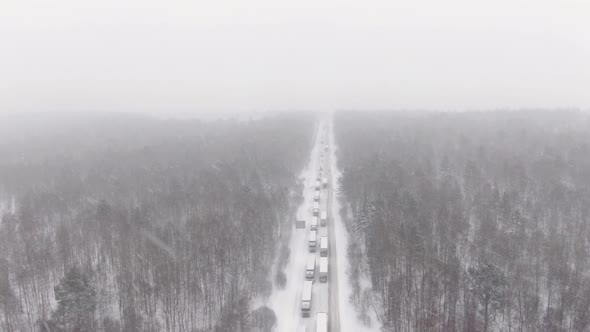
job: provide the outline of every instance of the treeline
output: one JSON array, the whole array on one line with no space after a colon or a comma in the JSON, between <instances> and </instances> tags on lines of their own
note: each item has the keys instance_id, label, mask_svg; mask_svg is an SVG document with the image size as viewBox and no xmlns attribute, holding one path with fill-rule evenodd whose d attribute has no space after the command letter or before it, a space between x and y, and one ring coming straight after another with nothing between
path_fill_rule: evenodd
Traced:
<instances>
[{"instance_id":1,"label":"treeline","mask_svg":"<svg viewBox=\"0 0 590 332\"><path fill-rule=\"evenodd\" d=\"M579 112L520 111L516 112L420 113L341 112L336 114L335 121L339 165L343 171L341 187L352 217L347 224L353 239L349 253L357 262L351 266L364 266L372 284L371 298L377 305L384 328L391 331L589 331L590 324L590 116Z\"/></svg>"},{"instance_id":2,"label":"treeline","mask_svg":"<svg viewBox=\"0 0 590 332\"><path fill-rule=\"evenodd\" d=\"M16 214L4 213L0 226L0 331L235 331L252 329L248 303L252 297L270 292L269 268L274 260L282 222L287 222L292 197L297 191L297 175L306 161L311 145L314 118L308 114L285 113L248 121L162 120L139 116L115 115L78 116L73 114L17 119L22 130L6 129L0 147L0 190L5 200L16 196Z\"/></svg>"}]
</instances>

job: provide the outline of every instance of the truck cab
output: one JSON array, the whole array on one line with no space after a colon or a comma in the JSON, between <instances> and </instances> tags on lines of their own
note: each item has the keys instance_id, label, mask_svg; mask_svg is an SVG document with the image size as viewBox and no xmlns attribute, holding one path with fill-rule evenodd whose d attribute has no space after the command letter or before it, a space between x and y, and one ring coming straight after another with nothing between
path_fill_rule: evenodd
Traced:
<instances>
[{"instance_id":1,"label":"truck cab","mask_svg":"<svg viewBox=\"0 0 590 332\"><path fill-rule=\"evenodd\" d=\"M320 191L318 190L316 190L314 194L314 201L317 201L315 202L319 201L320 197Z\"/></svg>"},{"instance_id":2,"label":"truck cab","mask_svg":"<svg viewBox=\"0 0 590 332\"><path fill-rule=\"evenodd\" d=\"M317 202L314 202L313 209L313 214L314 216L318 216L319 214L319 202L315 201Z\"/></svg>"}]
</instances>

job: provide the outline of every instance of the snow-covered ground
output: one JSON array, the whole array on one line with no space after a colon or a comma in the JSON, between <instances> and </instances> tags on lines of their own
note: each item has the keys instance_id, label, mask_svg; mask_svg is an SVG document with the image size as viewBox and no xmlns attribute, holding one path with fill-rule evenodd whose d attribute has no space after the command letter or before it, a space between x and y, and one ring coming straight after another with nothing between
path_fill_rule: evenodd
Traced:
<instances>
[{"instance_id":1,"label":"snow-covered ground","mask_svg":"<svg viewBox=\"0 0 590 332\"><path fill-rule=\"evenodd\" d=\"M339 314L339 323L340 331L344 332L349 331L353 332L360 331L379 331L378 322L374 314L371 320L373 323L371 328L365 327L357 317L357 313L354 305L349 302L352 294L352 290L348 275L350 267L347 254L348 242L348 234L340 214L341 204L338 196L340 192L338 179L340 178L341 174L337 167L336 150L333 128L330 124L330 157L331 181L332 189L334 194L331 206L331 216L333 220L336 251L338 253L336 257L336 262L338 269L337 281Z\"/></svg>"},{"instance_id":2,"label":"snow-covered ground","mask_svg":"<svg viewBox=\"0 0 590 332\"><path fill-rule=\"evenodd\" d=\"M316 134L316 140L311 153L310 161L299 177L303 179L304 186L303 193L304 200L297 212L297 219L306 221L306 229L295 229L294 224L289 244L291 258L283 270L287 278L285 289L274 288L273 292L266 302L269 307L274 310L277 320L277 331L315 331L315 312L322 311L328 311L328 285L319 283L317 274L312 293L312 312L309 318L302 318L301 313L301 297L305 275L306 262L309 256L308 245L309 226L312 215L314 187L319 166L319 155L321 136ZM318 236L327 231L318 227ZM319 249L315 254L319 259Z\"/></svg>"}]
</instances>

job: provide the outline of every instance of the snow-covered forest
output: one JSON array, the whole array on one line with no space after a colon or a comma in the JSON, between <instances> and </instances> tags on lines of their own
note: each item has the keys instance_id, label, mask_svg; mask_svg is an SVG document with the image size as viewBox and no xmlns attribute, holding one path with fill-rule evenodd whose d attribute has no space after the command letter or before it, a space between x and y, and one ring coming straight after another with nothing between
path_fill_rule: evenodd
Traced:
<instances>
[{"instance_id":1,"label":"snow-covered forest","mask_svg":"<svg viewBox=\"0 0 590 332\"><path fill-rule=\"evenodd\" d=\"M357 267L356 275L369 275L373 290L369 296L358 297L367 303L376 303L384 328L390 331L588 331L590 327L590 118L588 113L520 111L514 112L427 113L341 112L335 114L335 126L339 165L343 173L341 188L352 215L348 224L353 241L348 252Z\"/></svg>"},{"instance_id":2,"label":"snow-covered forest","mask_svg":"<svg viewBox=\"0 0 590 332\"><path fill-rule=\"evenodd\" d=\"M142 115L116 114L65 114L13 116L0 125L0 331L154 331L277 331L315 328L319 313L329 318L330 330L437 331L588 331L590 327L590 113L569 111L411 112L339 112L332 115L300 112L268 114L253 119L225 120L160 119ZM330 237L329 278L313 285L312 316L300 317L314 207L327 212L319 233Z\"/></svg>"},{"instance_id":3,"label":"snow-covered forest","mask_svg":"<svg viewBox=\"0 0 590 332\"><path fill-rule=\"evenodd\" d=\"M252 120L220 120L205 122L194 120L162 120L141 116L108 114L98 115L40 115L16 116L0 125L0 207L4 207L0 230L0 331L225 331L253 330L256 320L249 313L251 298L271 291L269 274L282 224L291 221L295 193L300 191L297 176L307 161L312 144L314 116L304 113L285 113ZM9 208L14 197L15 209Z\"/></svg>"}]
</instances>

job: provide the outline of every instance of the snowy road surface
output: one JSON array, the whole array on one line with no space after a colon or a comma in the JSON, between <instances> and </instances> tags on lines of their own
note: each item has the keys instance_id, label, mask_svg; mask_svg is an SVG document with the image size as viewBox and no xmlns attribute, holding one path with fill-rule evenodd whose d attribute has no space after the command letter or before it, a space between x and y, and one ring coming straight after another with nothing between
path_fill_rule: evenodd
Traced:
<instances>
[{"instance_id":1,"label":"snowy road surface","mask_svg":"<svg viewBox=\"0 0 590 332\"><path fill-rule=\"evenodd\" d=\"M268 298L268 306L273 309L277 317L277 331L315 331L315 313L319 310L328 311L328 283L319 283L318 275L316 275L312 293L312 308L310 317L304 318L301 314L301 298L305 276L305 268L309 255L315 254L319 263L319 244L316 253L309 253L308 244L309 224L313 214L312 210L314 199L316 177L319 166L319 160L321 136L318 131L311 155L310 161L299 177L303 179L304 187L303 196L304 200L297 212L297 220L306 220L306 229L297 229L293 228L289 242L290 254L290 259L283 271L287 277L287 281L285 289L274 288L273 294ZM318 237L324 234L325 228L318 225Z\"/></svg>"},{"instance_id":2,"label":"snowy road surface","mask_svg":"<svg viewBox=\"0 0 590 332\"><path fill-rule=\"evenodd\" d=\"M283 270L287 278L285 289L278 289L275 284L273 292L266 302L269 307L275 312L277 319L276 331L316 331L316 317L318 312L327 312L329 319L329 331L367 331L357 319L354 307L348 303L351 291L346 274L349 265L346 254L347 234L339 214L340 206L337 197L339 172L336 168L334 140L331 121L326 118L319 124L309 163L300 176L304 182L303 202L297 212L297 220L306 220L306 229L296 229L294 225L289 242L290 259ZM323 176L328 178L328 188L321 186L317 233L317 250L313 253L309 252L308 243L309 227L313 212L315 186L320 168ZM301 317L301 298L305 277L306 263L310 255L316 255L316 267L312 294L311 317ZM329 250L328 255L329 266L328 271L328 282L324 283L319 282L320 240L323 236L328 237ZM328 218L327 225L321 226L320 216L322 211L327 212Z\"/></svg>"}]
</instances>

